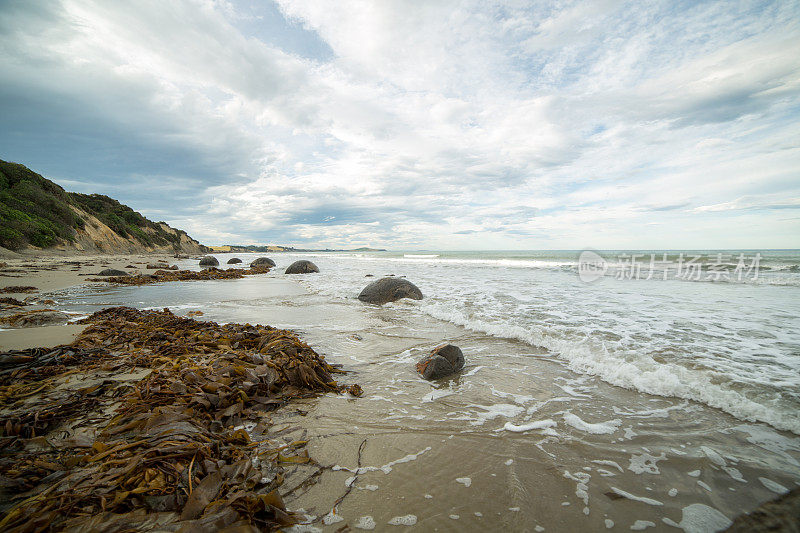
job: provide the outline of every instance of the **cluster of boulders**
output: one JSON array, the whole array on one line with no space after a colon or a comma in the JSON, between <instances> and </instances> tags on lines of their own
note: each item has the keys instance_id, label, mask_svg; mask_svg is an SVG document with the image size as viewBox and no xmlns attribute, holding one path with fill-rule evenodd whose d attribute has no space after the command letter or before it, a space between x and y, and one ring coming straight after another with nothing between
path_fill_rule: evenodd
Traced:
<instances>
[{"instance_id":1,"label":"cluster of boulders","mask_svg":"<svg viewBox=\"0 0 800 533\"><path fill-rule=\"evenodd\" d=\"M423 295L420 289L411 282L401 277L389 275L367 285L358 296L359 300L368 304L381 305L406 298L417 300L423 300ZM429 380L438 379L461 371L465 364L463 353L458 347L451 344L443 344L434 348L432 352L419 361L416 366L417 370L424 378ZM285 274L298 274L319 273L319 269L313 262L306 260L298 260L293 263L285 270ZM251 267L258 266L276 267L276 262L266 257L259 257L250 264ZM205 256L200 261L200 266L216 266L220 264L214 256ZM231 258L227 264L237 264L243 262L238 258ZM365 277L374 277L370 273Z\"/></svg>"},{"instance_id":2,"label":"cluster of boulders","mask_svg":"<svg viewBox=\"0 0 800 533\"><path fill-rule=\"evenodd\" d=\"M161 261L160 263L155 263L147 264L145 268L152 270L179 270L177 265L170 265Z\"/></svg>"}]
</instances>

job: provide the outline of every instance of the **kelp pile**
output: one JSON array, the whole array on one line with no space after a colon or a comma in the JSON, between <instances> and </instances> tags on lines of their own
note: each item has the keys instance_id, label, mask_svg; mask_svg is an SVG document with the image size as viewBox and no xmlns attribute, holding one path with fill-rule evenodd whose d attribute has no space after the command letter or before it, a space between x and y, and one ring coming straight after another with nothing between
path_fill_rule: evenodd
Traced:
<instances>
[{"instance_id":1,"label":"kelp pile","mask_svg":"<svg viewBox=\"0 0 800 533\"><path fill-rule=\"evenodd\" d=\"M90 281L103 281L113 283L132 285L143 285L152 283L174 281L190 281L207 280L230 279L238 279L247 275L262 274L270 271L270 267L266 266L256 266L245 269L232 269L222 270L214 268L210 268L199 271L181 270L157 270L151 274L128 276L113 276L101 278L90 278Z\"/></svg>"},{"instance_id":2,"label":"kelp pile","mask_svg":"<svg viewBox=\"0 0 800 533\"><path fill-rule=\"evenodd\" d=\"M8 286L0 289L0 293L25 293L38 292L37 287L31 286Z\"/></svg>"},{"instance_id":3,"label":"kelp pile","mask_svg":"<svg viewBox=\"0 0 800 533\"><path fill-rule=\"evenodd\" d=\"M284 442L271 429L270 412L293 398L347 390L360 394L357 384L346 389L331 377L341 372L290 332L269 327L196 321L176 316L168 310L147 312L118 306L101 311L82 321L89 326L71 346L0 353L0 511L4 513L0 526L3 531L39 531L45 529L123 531L135 530L188 531L268 531L295 523L297 518L285 509L278 491L291 465L314 463L302 449L306 441Z\"/></svg>"}]
</instances>

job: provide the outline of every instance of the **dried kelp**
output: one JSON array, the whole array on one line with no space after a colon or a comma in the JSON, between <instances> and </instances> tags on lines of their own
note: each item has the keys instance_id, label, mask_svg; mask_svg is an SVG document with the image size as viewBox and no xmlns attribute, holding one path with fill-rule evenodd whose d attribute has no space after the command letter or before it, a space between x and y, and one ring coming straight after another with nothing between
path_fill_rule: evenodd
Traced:
<instances>
[{"instance_id":1,"label":"dried kelp","mask_svg":"<svg viewBox=\"0 0 800 533\"><path fill-rule=\"evenodd\" d=\"M37 292L39 288L32 286L8 286L0 289L0 293L26 293Z\"/></svg>"},{"instance_id":2,"label":"dried kelp","mask_svg":"<svg viewBox=\"0 0 800 533\"><path fill-rule=\"evenodd\" d=\"M270 530L295 523L296 518L284 508L278 489L291 465L315 463L302 449L306 441L285 442L270 434L269 412L293 398L346 390L331 377L341 372L289 331L256 325L219 324L178 317L168 311L146 311L120 307L103 310L82 321L88 326L70 347L0 353L0 502L4 514L0 529L12 531L68 530L110 530L213 531L231 526L242 531ZM357 384L348 390L361 392Z\"/></svg>"},{"instance_id":3,"label":"dried kelp","mask_svg":"<svg viewBox=\"0 0 800 533\"><path fill-rule=\"evenodd\" d=\"M263 274L270 271L270 267L266 266L257 266L246 269L232 269L222 270L214 268L208 268L200 271L182 270L157 270L150 274L130 276L113 276L101 278L90 278L90 281L100 281L131 285L143 285L152 283L174 281L189 281L208 280L231 279L239 279L247 275Z\"/></svg>"}]
</instances>

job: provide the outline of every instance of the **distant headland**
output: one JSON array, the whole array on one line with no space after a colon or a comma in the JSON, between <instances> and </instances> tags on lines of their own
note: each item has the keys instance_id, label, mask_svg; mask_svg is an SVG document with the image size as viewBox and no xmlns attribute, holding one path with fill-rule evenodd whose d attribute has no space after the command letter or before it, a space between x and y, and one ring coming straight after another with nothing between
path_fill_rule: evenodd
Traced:
<instances>
[{"instance_id":1,"label":"distant headland","mask_svg":"<svg viewBox=\"0 0 800 533\"><path fill-rule=\"evenodd\" d=\"M229 252L246 253L251 252L384 252L388 250L382 249L366 247L362 247L351 249L310 249L296 248L288 246L270 245L258 246L260 245L223 245L219 246L209 246L211 251L220 253Z\"/></svg>"}]
</instances>

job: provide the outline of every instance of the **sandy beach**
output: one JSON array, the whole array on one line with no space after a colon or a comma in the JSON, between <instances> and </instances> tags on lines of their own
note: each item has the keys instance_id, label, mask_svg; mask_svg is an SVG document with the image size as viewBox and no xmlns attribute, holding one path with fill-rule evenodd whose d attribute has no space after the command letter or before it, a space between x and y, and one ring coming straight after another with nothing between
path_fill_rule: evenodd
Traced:
<instances>
[{"instance_id":1,"label":"sandy beach","mask_svg":"<svg viewBox=\"0 0 800 533\"><path fill-rule=\"evenodd\" d=\"M147 272L146 265L159 262L174 263L175 259L167 254L103 255L39 255L21 256L15 253L14 256L0 260L6 266L0 267L0 296L14 298L20 301L28 300L28 304L23 307L4 305L0 312L0 316L7 316L18 312L48 309L47 299L43 294L85 283L87 279L104 269L115 269L131 272ZM83 328L76 325L50 326L34 328L6 329L0 330L0 350L21 349L71 343ZM34 291L19 292L9 291L8 287L35 287Z\"/></svg>"},{"instance_id":2,"label":"sandy beach","mask_svg":"<svg viewBox=\"0 0 800 533\"><path fill-rule=\"evenodd\" d=\"M514 531L634 529L712 531L728 526L733 518L799 483L800 444L794 435L759 424L746 423L716 409L677 398L665 398L609 385L596 377L576 374L548 351L517 340L486 336L445 321L415 318L415 304L405 299L381 308L319 294L310 288L336 269L326 258L314 257L323 270L315 279L282 274L294 256L272 255L279 265L270 273L238 279L117 286L97 282L76 287L103 267L142 271L157 258L149 256L54 258L9 262L8 269L29 271L5 283L40 287L34 297L57 302L51 306L83 316L113 304L156 309L168 307L177 315L222 323L261 324L294 330L315 350L348 372L341 380L362 385L364 397L332 393L293 401L270 414L270 428L286 442L304 442L312 463L291 465L281 490L284 505L311 528L335 531L345 524L356 529L414 527L421 531L502 530ZM467 365L462 374L434 382L425 381L414 371L414 362L444 339L460 346L468 356ZM5 350L70 343L85 324L0 331L0 345ZM183 268L197 270L197 260L161 257ZM236 254L215 254L223 265ZM245 267L256 255L239 254Z\"/></svg>"}]
</instances>

